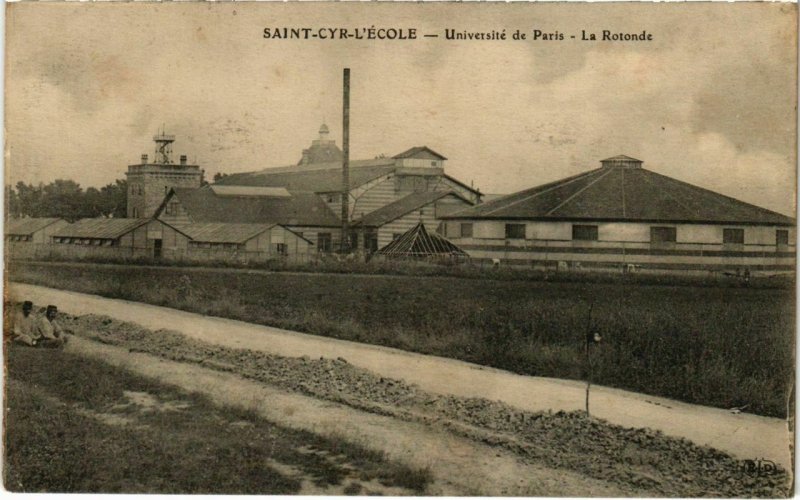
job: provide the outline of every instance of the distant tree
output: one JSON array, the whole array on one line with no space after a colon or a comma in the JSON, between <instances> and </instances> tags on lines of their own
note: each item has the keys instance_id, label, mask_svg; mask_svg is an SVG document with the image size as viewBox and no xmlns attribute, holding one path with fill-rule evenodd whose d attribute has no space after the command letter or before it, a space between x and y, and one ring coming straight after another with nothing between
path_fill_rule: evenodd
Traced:
<instances>
[{"instance_id":1,"label":"distant tree","mask_svg":"<svg viewBox=\"0 0 800 500\"><path fill-rule=\"evenodd\" d=\"M229 174L218 172L214 174L213 179L214 182L217 182L225 177L227 177Z\"/></svg>"},{"instance_id":2,"label":"distant tree","mask_svg":"<svg viewBox=\"0 0 800 500\"><path fill-rule=\"evenodd\" d=\"M127 180L119 179L114 182L116 183L106 185L100 189L100 197L99 212L106 217L123 218L126 216L127 206L127 193L128 189Z\"/></svg>"},{"instance_id":3,"label":"distant tree","mask_svg":"<svg viewBox=\"0 0 800 500\"><path fill-rule=\"evenodd\" d=\"M106 217L125 217L127 201L127 180L118 180L99 189L91 187L84 191L79 184L71 180L57 179L49 184L36 186L18 182L15 188L10 186L6 188L8 214L13 217L59 217L72 221L83 218Z\"/></svg>"}]
</instances>

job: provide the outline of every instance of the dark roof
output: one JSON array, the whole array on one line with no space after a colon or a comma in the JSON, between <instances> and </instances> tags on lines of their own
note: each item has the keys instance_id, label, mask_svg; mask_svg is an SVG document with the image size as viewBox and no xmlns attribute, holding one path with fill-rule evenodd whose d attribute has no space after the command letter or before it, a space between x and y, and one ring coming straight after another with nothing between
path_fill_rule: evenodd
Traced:
<instances>
[{"instance_id":1,"label":"dark roof","mask_svg":"<svg viewBox=\"0 0 800 500\"><path fill-rule=\"evenodd\" d=\"M312 164L305 166L297 166L268 169L255 172L232 174L220 179L216 184L227 185L284 187L290 191L306 191L319 193L328 192L342 192L342 161ZM370 160L358 160L350 162L349 177L351 189L393 172L396 168L394 160L385 158Z\"/></svg>"},{"instance_id":2,"label":"dark roof","mask_svg":"<svg viewBox=\"0 0 800 500\"><path fill-rule=\"evenodd\" d=\"M354 221L353 225L360 225L372 227L378 227L390 222L437 200L451 195L456 196L465 201L469 201L452 191L435 191L427 192L413 193L394 202L377 209L365 215L361 219Z\"/></svg>"},{"instance_id":3,"label":"dark roof","mask_svg":"<svg viewBox=\"0 0 800 500\"><path fill-rule=\"evenodd\" d=\"M303 155L298 163L300 165L326 162L343 161L343 152L334 142L330 141L330 142L312 144L308 149L303 150Z\"/></svg>"},{"instance_id":4,"label":"dark roof","mask_svg":"<svg viewBox=\"0 0 800 500\"><path fill-rule=\"evenodd\" d=\"M275 223L283 225L337 227L341 225L340 220L317 194L310 192L291 192L292 197L248 196L244 197L224 196L216 196L210 186L196 189L173 188L156 213L156 217L162 212L167 202L172 196L176 196L193 222L265 223L263 224Z\"/></svg>"},{"instance_id":5,"label":"dark roof","mask_svg":"<svg viewBox=\"0 0 800 500\"><path fill-rule=\"evenodd\" d=\"M57 218L11 218L6 221L4 230L6 235L22 235L26 236L34 234L36 232L65 219Z\"/></svg>"},{"instance_id":6,"label":"dark roof","mask_svg":"<svg viewBox=\"0 0 800 500\"><path fill-rule=\"evenodd\" d=\"M243 243L277 225L278 224L253 224L218 222L193 222L191 223L170 223L168 224L194 241L200 242L219 243Z\"/></svg>"},{"instance_id":7,"label":"dark roof","mask_svg":"<svg viewBox=\"0 0 800 500\"><path fill-rule=\"evenodd\" d=\"M414 147L394 156L393 158L398 159L412 158L429 159L433 159L446 160L447 158L440 154L434 151L426 146L417 146L419 147Z\"/></svg>"},{"instance_id":8,"label":"dark roof","mask_svg":"<svg viewBox=\"0 0 800 500\"><path fill-rule=\"evenodd\" d=\"M515 193L450 215L443 218L470 219L578 220L709 223L751 225L762 224L794 226L795 221L790 217L641 168L607 166L554 182ZM621 160L629 165L637 159Z\"/></svg>"},{"instance_id":9,"label":"dark roof","mask_svg":"<svg viewBox=\"0 0 800 500\"><path fill-rule=\"evenodd\" d=\"M442 236L434 233L429 233L421 222L408 231L376 252L379 255L390 257L424 257L447 256L458 256L465 257L469 255L451 242Z\"/></svg>"},{"instance_id":10,"label":"dark roof","mask_svg":"<svg viewBox=\"0 0 800 500\"><path fill-rule=\"evenodd\" d=\"M89 218L79 220L58 230L53 236L58 237L88 238L109 239L116 239L149 222L152 219L112 218Z\"/></svg>"}]
</instances>

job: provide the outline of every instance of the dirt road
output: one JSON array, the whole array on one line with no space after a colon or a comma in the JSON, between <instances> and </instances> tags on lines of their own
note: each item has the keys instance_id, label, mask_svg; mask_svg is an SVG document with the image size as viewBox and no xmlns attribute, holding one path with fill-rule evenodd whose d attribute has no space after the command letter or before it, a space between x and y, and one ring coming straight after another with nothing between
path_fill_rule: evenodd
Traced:
<instances>
[{"instance_id":1,"label":"dirt road","mask_svg":"<svg viewBox=\"0 0 800 500\"><path fill-rule=\"evenodd\" d=\"M583 407L585 385L579 382L523 376L459 361L411 353L388 348L319 337L220 318L214 318L166 308L23 284L11 283L8 292L12 300L32 300L37 304L52 303L73 314L97 313L136 323L154 330L165 328L179 331L190 337L219 345L265 351L286 356L302 356L334 358L342 357L354 365L386 376L403 380L434 393L499 400L524 410L577 410ZM746 414L735 414L719 409L687 404L667 399L597 386L592 389L591 407L593 415L624 426L656 428L668 435L687 438L698 444L712 446L742 459L765 458L791 468L790 434L783 420Z\"/></svg>"},{"instance_id":2,"label":"dirt road","mask_svg":"<svg viewBox=\"0 0 800 500\"><path fill-rule=\"evenodd\" d=\"M563 469L553 469L537 464L525 463L509 452L450 434L432 430L423 425L359 411L349 407L277 389L230 374L222 373L195 365L170 361L74 337L67 346L67 350L108 363L151 378L208 396L219 405L236 406L257 412L265 418L293 428L306 430L325 436L332 435L387 452L388 458L419 468L429 468L434 478L425 494L452 496L468 495L477 496L653 496L647 489L626 488ZM331 492L307 491L302 494L320 494Z\"/></svg>"}]
</instances>

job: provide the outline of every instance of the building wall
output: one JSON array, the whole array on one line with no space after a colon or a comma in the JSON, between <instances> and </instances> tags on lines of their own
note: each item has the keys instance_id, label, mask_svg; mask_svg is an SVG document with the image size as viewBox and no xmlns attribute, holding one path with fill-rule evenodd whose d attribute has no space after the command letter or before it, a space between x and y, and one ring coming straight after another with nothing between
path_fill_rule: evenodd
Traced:
<instances>
[{"instance_id":1,"label":"building wall","mask_svg":"<svg viewBox=\"0 0 800 500\"><path fill-rule=\"evenodd\" d=\"M474 203L478 203L478 196L468 189L440 174L419 175L391 173L364 184L350 191L350 215L353 220L358 219L371 212L405 197L415 192L427 192L454 191ZM341 193L321 193L320 195L326 203L337 215L341 213Z\"/></svg>"},{"instance_id":2,"label":"building wall","mask_svg":"<svg viewBox=\"0 0 800 500\"><path fill-rule=\"evenodd\" d=\"M341 227L320 227L298 226L286 226L287 228L301 236L311 241L314 244L308 249L312 253L318 253L323 251L318 245L320 233L326 233L331 235L332 245L331 247L332 251L336 251L339 247L341 243Z\"/></svg>"},{"instance_id":3,"label":"building wall","mask_svg":"<svg viewBox=\"0 0 800 500\"><path fill-rule=\"evenodd\" d=\"M378 249L382 248L388 244L394 239L394 235L403 234L415 226L422 221L428 231L436 231L440 221L436 220L435 208L435 204L431 203L413 212L386 224L377 229L378 237Z\"/></svg>"},{"instance_id":4,"label":"building wall","mask_svg":"<svg viewBox=\"0 0 800 500\"><path fill-rule=\"evenodd\" d=\"M772 226L745 226L702 224L634 223L598 223L598 241L572 240L572 222L452 220L446 223L445 235L476 259L498 259L510 263L529 265L539 262L557 262L599 264L632 264L653 267L687 267L730 268L741 267L793 269L795 260L796 236L795 228ZM654 226L667 226L676 228L676 243L651 243L650 229ZM723 231L726 227L744 229L744 244L723 244ZM507 224L525 224L525 239L505 239L505 226ZM776 245L776 231L780 230L788 230L789 245ZM461 237L461 223L472 223L472 237Z\"/></svg>"},{"instance_id":5,"label":"building wall","mask_svg":"<svg viewBox=\"0 0 800 500\"><path fill-rule=\"evenodd\" d=\"M183 188L199 188L202 183L203 172L195 165L134 165L129 167L127 175L128 183L128 194L127 217L147 218L152 216L160 205L170 188L174 187Z\"/></svg>"}]
</instances>

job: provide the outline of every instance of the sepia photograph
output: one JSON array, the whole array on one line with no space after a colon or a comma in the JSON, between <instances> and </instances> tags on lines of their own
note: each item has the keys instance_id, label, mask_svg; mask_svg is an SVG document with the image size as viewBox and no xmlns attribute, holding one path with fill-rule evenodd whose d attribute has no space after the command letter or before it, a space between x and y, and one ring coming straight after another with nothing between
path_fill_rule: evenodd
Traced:
<instances>
[{"instance_id":1,"label":"sepia photograph","mask_svg":"<svg viewBox=\"0 0 800 500\"><path fill-rule=\"evenodd\" d=\"M798 4L794 2L53 2L5 4L2 483L6 494L35 493L373 496L787 498L795 496L796 284Z\"/></svg>"}]
</instances>

